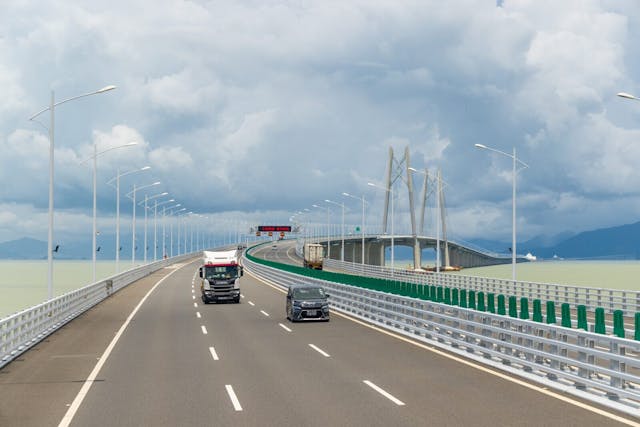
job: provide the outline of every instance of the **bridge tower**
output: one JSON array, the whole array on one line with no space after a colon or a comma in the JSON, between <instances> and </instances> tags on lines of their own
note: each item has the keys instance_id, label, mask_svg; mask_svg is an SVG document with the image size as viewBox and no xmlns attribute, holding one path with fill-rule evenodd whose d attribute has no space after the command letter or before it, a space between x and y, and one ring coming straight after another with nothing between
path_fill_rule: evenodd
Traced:
<instances>
[{"instance_id":1,"label":"bridge tower","mask_svg":"<svg viewBox=\"0 0 640 427\"><path fill-rule=\"evenodd\" d=\"M418 228L416 224L414 200L413 180L411 171L409 146L404 149L404 156L400 159L395 158L392 146L389 149L389 160L387 165L385 201L385 205L383 213L383 233L387 234L389 203L393 186L398 179L402 180L407 186L409 203L409 210L412 230L413 246L413 254L414 268L420 268L421 264L421 247L418 238ZM438 213L441 220L437 223L438 227L442 226L444 246L444 266L449 266L449 255L446 229L444 195L442 187L441 171L438 171L436 178L434 179L437 192L436 199ZM424 225L425 209L428 195L429 177L428 170L425 169L421 199L420 223L419 230L420 235L424 235ZM438 256L438 267L443 265L440 258L440 240L438 240L437 250Z\"/></svg>"}]
</instances>

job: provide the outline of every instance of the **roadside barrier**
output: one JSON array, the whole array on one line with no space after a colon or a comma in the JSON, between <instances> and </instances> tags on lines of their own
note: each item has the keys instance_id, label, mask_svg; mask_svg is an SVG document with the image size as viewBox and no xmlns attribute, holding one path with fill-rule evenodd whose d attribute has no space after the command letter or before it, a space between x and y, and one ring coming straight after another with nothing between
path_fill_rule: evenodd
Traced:
<instances>
[{"instance_id":1,"label":"roadside barrier","mask_svg":"<svg viewBox=\"0 0 640 427\"><path fill-rule=\"evenodd\" d=\"M134 268L44 302L38 305L0 319L0 369L4 366L67 323L119 290L140 279L166 266L192 258L196 254L188 254L159 261Z\"/></svg>"}]
</instances>

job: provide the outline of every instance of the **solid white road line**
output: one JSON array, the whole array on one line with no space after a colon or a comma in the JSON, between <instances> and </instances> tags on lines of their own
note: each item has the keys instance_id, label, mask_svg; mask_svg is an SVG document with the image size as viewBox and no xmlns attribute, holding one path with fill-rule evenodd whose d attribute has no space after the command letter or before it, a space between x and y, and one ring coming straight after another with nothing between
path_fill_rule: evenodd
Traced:
<instances>
[{"instance_id":1,"label":"solid white road line","mask_svg":"<svg viewBox=\"0 0 640 427\"><path fill-rule=\"evenodd\" d=\"M201 316L200 312L196 312L196 314L197 318L201 318Z\"/></svg>"},{"instance_id":2,"label":"solid white road line","mask_svg":"<svg viewBox=\"0 0 640 427\"><path fill-rule=\"evenodd\" d=\"M208 332L205 326L203 325L201 325L201 327L202 333L206 335L207 333L208 335Z\"/></svg>"},{"instance_id":3,"label":"solid white road line","mask_svg":"<svg viewBox=\"0 0 640 427\"><path fill-rule=\"evenodd\" d=\"M262 310L260 312L267 317L271 316L266 312Z\"/></svg>"},{"instance_id":4,"label":"solid white road line","mask_svg":"<svg viewBox=\"0 0 640 427\"><path fill-rule=\"evenodd\" d=\"M256 305L251 301L248 301L249 305L254 306Z\"/></svg>"},{"instance_id":5,"label":"solid white road line","mask_svg":"<svg viewBox=\"0 0 640 427\"><path fill-rule=\"evenodd\" d=\"M279 323L279 326L283 328L284 330L288 332L292 332L292 330L285 325L281 323Z\"/></svg>"},{"instance_id":6,"label":"solid white road line","mask_svg":"<svg viewBox=\"0 0 640 427\"><path fill-rule=\"evenodd\" d=\"M67 427L72 421L83 400L88 393L90 388L113 349L129 324L137 312L152 292L162 283L180 269L175 269L157 282L145 295L127 318L114 337L83 384L80 390L57 427Z\"/></svg>"},{"instance_id":7,"label":"solid white road line","mask_svg":"<svg viewBox=\"0 0 640 427\"><path fill-rule=\"evenodd\" d=\"M215 347L209 347L209 350L214 361L218 361L219 359L219 358L214 348Z\"/></svg>"},{"instance_id":8,"label":"solid white road line","mask_svg":"<svg viewBox=\"0 0 640 427\"><path fill-rule=\"evenodd\" d=\"M232 403L235 410L236 411L241 411L243 410L237 397L231 385L225 385L226 390Z\"/></svg>"},{"instance_id":9,"label":"solid white road line","mask_svg":"<svg viewBox=\"0 0 640 427\"><path fill-rule=\"evenodd\" d=\"M308 344L309 346L310 347L325 357L330 357L330 355L318 347L313 344Z\"/></svg>"},{"instance_id":10,"label":"solid white road line","mask_svg":"<svg viewBox=\"0 0 640 427\"><path fill-rule=\"evenodd\" d=\"M363 380L364 383L379 393L399 406L403 406L406 404L401 401L381 388L376 385L370 381L368 380Z\"/></svg>"}]
</instances>

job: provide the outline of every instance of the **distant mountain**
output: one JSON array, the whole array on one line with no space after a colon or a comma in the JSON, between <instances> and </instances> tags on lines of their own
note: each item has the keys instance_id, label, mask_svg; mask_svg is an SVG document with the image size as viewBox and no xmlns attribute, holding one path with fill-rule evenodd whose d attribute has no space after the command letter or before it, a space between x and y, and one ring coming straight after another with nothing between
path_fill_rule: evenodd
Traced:
<instances>
[{"instance_id":1,"label":"distant mountain","mask_svg":"<svg viewBox=\"0 0 640 427\"><path fill-rule=\"evenodd\" d=\"M23 238L19 239L0 243L0 259L47 259L47 242L42 241L30 238Z\"/></svg>"},{"instance_id":2,"label":"distant mountain","mask_svg":"<svg viewBox=\"0 0 640 427\"><path fill-rule=\"evenodd\" d=\"M529 246L524 244L520 246L518 252L523 253L530 252L538 257L549 258L556 256L563 258L610 259L640 259L640 222L583 232L549 247L541 247Z\"/></svg>"}]
</instances>

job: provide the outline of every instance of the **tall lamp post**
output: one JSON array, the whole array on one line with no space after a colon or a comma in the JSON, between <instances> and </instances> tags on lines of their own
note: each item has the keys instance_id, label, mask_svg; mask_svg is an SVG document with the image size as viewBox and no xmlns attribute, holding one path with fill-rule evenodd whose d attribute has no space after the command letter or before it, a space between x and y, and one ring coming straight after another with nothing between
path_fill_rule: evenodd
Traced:
<instances>
[{"instance_id":1,"label":"tall lamp post","mask_svg":"<svg viewBox=\"0 0 640 427\"><path fill-rule=\"evenodd\" d=\"M175 202L175 199L170 199L159 203L155 202L154 222L154 261L157 260L157 208L164 205ZM165 228L165 223L164 219L165 211L165 207L163 207L162 216L162 256L164 259L165 250L164 246L165 242L164 238Z\"/></svg>"},{"instance_id":2,"label":"tall lamp post","mask_svg":"<svg viewBox=\"0 0 640 427\"><path fill-rule=\"evenodd\" d=\"M97 157L105 153L117 149L137 145L137 142L132 142L109 148L99 152L97 150L97 143L94 141L93 148L93 155L80 162L80 165L90 160L93 160L93 204L92 251L92 282L96 281L96 255L97 249L96 247L97 231Z\"/></svg>"},{"instance_id":3,"label":"tall lamp post","mask_svg":"<svg viewBox=\"0 0 640 427\"><path fill-rule=\"evenodd\" d=\"M344 248L345 242L344 237L344 225L345 207L344 203L340 203L325 199L325 202L336 205L341 207L342 211L341 235L341 261L344 261Z\"/></svg>"},{"instance_id":4,"label":"tall lamp post","mask_svg":"<svg viewBox=\"0 0 640 427\"><path fill-rule=\"evenodd\" d=\"M151 184L145 185L138 187L134 184L132 191L126 194L126 196L131 198L133 203L132 222L132 268L135 264L136 240L136 192L140 190L162 184L158 181Z\"/></svg>"},{"instance_id":5,"label":"tall lamp post","mask_svg":"<svg viewBox=\"0 0 640 427\"><path fill-rule=\"evenodd\" d=\"M512 254L512 280L516 282L516 186L517 164L518 163L522 165L522 169L528 168L528 165L517 158L515 145L513 148L513 155L481 144L475 144L475 147L498 153L512 159L512 246L511 250Z\"/></svg>"},{"instance_id":6,"label":"tall lamp post","mask_svg":"<svg viewBox=\"0 0 640 427\"><path fill-rule=\"evenodd\" d=\"M150 209L148 202L152 200L166 196L169 192L163 192L149 197L145 192L145 197L144 201L138 203L140 205L144 204L145 215L144 232L144 264L148 263L147 262L147 257L148 245L147 241L148 215L148 209ZM156 206L156 214L157 212L157 204ZM155 245L155 239L154 242Z\"/></svg>"},{"instance_id":7,"label":"tall lamp post","mask_svg":"<svg viewBox=\"0 0 640 427\"><path fill-rule=\"evenodd\" d=\"M145 171L151 169L150 165L145 167L138 169L128 171L120 173L119 167L117 171L117 175L108 181L107 184L112 185L113 181L116 180L116 259L116 273L119 273L119 265L120 243L120 178L124 176L139 172Z\"/></svg>"},{"instance_id":8,"label":"tall lamp post","mask_svg":"<svg viewBox=\"0 0 640 427\"><path fill-rule=\"evenodd\" d=\"M391 260L392 276L394 273L395 266L394 245L395 241L394 240L394 234L395 236L394 229L394 192L392 188L388 189L377 185L373 183L369 182L368 185L390 193L391 197Z\"/></svg>"},{"instance_id":9,"label":"tall lamp post","mask_svg":"<svg viewBox=\"0 0 640 427\"><path fill-rule=\"evenodd\" d=\"M319 209L326 209L327 211L327 258L330 258L331 237L330 236L330 209L327 205L327 207L320 206L316 204L313 204L312 206Z\"/></svg>"},{"instance_id":10,"label":"tall lamp post","mask_svg":"<svg viewBox=\"0 0 640 427\"><path fill-rule=\"evenodd\" d=\"M359 198L343 191L342 195L348 197L353 198L357 200L362 200L362 221L361 225L362 245L361 252L362 250L361 257L361 264L364 265L365 263L365 202L364 194L361 198Z\"/></svg>"},{"instance_id":11,"label":"tall lamp post","mask_svg":"<svg viewBox=\"0 0 640 427\"><path fill-rule=\"evenodd\" d=\"M48 262L47 277L48 299L53 298L53 243L54 197L54 141L55 107L62 104L81 98L106 92L115 89L117 86L110 85L98 90L69 98L55 103L55 93L51 90L51 97L49 106L29 117L29 120L40 124L48 130L49 136L49 195L48 218L48 234L47 257ZM50 124L48 128L44 125L35 119L46 111L50 111Z\"/></svg>"}]
</instances>

